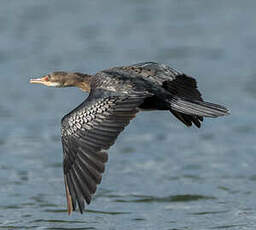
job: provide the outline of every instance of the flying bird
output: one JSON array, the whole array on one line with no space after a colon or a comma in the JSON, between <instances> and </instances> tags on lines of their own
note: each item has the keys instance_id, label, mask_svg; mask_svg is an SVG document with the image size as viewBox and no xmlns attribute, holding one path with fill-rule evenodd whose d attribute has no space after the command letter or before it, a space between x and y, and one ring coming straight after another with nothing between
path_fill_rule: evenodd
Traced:
<instances>
[{"instance_id":1,"label":"flying bird","mask_svg":"<svg viewBox=\"0 0 256 230\"><path fill-rule=\"evenodd\" d=\"M134 118L137 112L145 110L166 110L170 112L178 119L187 126L192 126L192 123L199 128L204 117L209 117L213 118L229 114L228 109L220 105L206 102L202 99L201 94L197 88L197 84L195 79L166 65L152 62L146 62L128 66L115 67L101 71L93 75L75 72L54 72L37 79L31 79L29 83L39 83L47 86L62 87L70 87L75 86L86 92L89 92L89 96L77 107L72 111L63 117L61 123L62 127L61 134L64 159L63 162L64 178L67 202L67 208L69 216L76 209L77 205L82 214L85 207L85 201L88 205L91 202L92 196L96 191L98 183L100 184L108 157L106 150L113 145L120 132L129 124L130 120Z\"/></svg>"}]
</instances>

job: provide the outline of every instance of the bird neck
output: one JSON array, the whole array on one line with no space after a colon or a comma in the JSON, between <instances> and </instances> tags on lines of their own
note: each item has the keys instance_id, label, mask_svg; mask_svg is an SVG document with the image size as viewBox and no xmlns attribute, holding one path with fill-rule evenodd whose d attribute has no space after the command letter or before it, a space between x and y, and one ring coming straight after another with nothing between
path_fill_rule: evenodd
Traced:
<instances>
[{"instance_id":1,"label":"bird neck","mask_svg":"<svg viewBox=\"0 0 256 230\"><path fill-rule=\"evenodd\" d=\"M92 77L92 75L82 73L74 72L76 73L72 73L73 81L74 79L73 86L74 86L79 88L84 91L89 92L91 87L90 86L91 81Z\"/></svg>"}]
</instances>

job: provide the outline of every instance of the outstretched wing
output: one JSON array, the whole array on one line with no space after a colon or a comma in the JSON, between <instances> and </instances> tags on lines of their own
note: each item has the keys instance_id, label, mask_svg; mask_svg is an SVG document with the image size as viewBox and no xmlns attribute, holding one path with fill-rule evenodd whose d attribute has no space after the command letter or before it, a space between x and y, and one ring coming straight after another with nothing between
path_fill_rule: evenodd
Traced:
<instances>
[{"instance_id":1,"label":"outstretched wing","mask_svg":"<svg viewBox=\"0 0 256 230\"><path fill-rule=\"evenodd\" d=\"M123 95L121 96L111 95L111 93L92 91L86 100L78 107L62 119L62 141L64 157L63 168L64 166L64 178L66 191L68 210L69 215L76 207L77 202L80 211L82 214L85 206L84 201L88 204L90 203L92 196L96 191L97 185L101 182L102 174L105 168L105 163L108 158L107 154L104 150L108 149L113 143L122 130L128 125L130 120L135 117L135 115L138 111L137 107L141 104L146 96L145 94Z\"/></svg>"}]
</instances>

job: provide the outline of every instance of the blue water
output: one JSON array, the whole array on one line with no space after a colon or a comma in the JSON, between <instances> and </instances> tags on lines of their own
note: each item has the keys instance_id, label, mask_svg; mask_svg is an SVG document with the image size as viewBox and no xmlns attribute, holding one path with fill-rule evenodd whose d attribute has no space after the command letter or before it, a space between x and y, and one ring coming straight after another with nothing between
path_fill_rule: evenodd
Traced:
<instances>
[{"instance_id":1,"label":"blue water","mask_svg":"<svg viewBox=\"0 0 256 230\"><path fill-rule=\"evenodd\" d=\"M256 131L255 120L256 108L255 104L256 92L256 26L255 1L228 0L224 1L201 0L195 1L162 0L120 1L112 0L100 1L13 0L1 2L0 13L0 197L0 229L120 229L124 230L137 229L191 230L206 229L256 229L256 223L256 148L255 139ZM91 73L113 66L133 64L145 61L155 61L168 64L193 76L198 80L200 90L206 100L228 106L231 110L232 116L216 119L206 119L201 129L185 127L167 112L150 112L140 113L120 136L116 143L109 151L109 160L103 179L91 204L83 216L76 212L69 217L66 212L66 204L62 168L62 151L60 141L60 119L86 97L83 92L73 88L57 89L29 84L29 79L56 70L77 71Z\"/></svg>"}]
</instances>

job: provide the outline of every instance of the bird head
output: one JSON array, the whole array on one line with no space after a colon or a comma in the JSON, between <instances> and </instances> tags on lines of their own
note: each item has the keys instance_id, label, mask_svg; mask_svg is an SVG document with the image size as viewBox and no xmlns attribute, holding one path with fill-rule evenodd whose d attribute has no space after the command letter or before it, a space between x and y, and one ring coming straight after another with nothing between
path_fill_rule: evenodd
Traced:
<instances>
[{"instance_id":1,"label":"bird head","mask_svg":"<svg viewBox=\"0 0 256 230\"><path fill-rule=\"evenodd\" d=\"M60 87L70 87L75 86L85 91L89 91L90 89L90 75L80 73L60 72L53 72L51 73L43 76L43 77L30 80L30 83L35 84L42 84L47 86Z\"/></svg>"}]
</instances>

